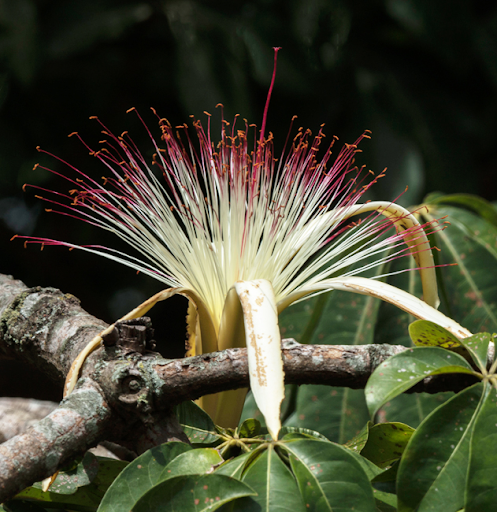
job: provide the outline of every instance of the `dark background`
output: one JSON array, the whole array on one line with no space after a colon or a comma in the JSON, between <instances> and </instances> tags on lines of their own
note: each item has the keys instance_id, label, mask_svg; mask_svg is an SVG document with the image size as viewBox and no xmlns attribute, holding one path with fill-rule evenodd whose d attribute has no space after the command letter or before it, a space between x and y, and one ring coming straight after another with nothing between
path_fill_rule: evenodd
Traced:
<instances>
[{"instance_id":1,"label":"dark background","mask_svg":"<svg viewBox=\"0 0 497 512\"><path fill-rule=\"evenodd\" d=\"M497 163L497 3L471 0L276 0L234 1L0 0L0 272L12 274L30 286L53 286L78 296L87 310L110 323L161 288L161 284L102 258L55 247L40 250L9 239L15 234L43 236L78 243L110 243L105 234L82 223L44 212L33 191L21 192L24 182L60 190L60 179L32 166L37 162L63 172L56 160L36 152L37 145L100 178L102 170L75 139L65 137L77 129L90 144L99 140L98 126L87 118L95 114L117 133L127 129L144 154L151 154L151 144L135 117L124 113L133 106L140 110L153 132L159 135L149 106L176 125L188 121L190 113L204 120L203 110L216 114L215 104L223 102L228 120L236 113L260 125L273 65L273 46L281 46L276 84L269 112L268 127L276 136L276 147L281 149L293 114L298 116L297 125L316 130L325 122L327 136L338 135L341 142L352 142L367 128L373 131L373 139L364 144L360 161L377 172L388 166L388 174L375 188L376 199L393 200L409 185L399 202L412 206L432 191L476 193L492 201L497 199L496 167ZM181 355L184 330L182 299L171 299L170 307L157 307L153 315L159 338L170 342L164 349L171 355ZM21 378L13 362L0 368L0 395L34 394L23 388L36 388L35 396L58 396L60 389L48 390L35 373Z\"/></svg>"}]
</instances>

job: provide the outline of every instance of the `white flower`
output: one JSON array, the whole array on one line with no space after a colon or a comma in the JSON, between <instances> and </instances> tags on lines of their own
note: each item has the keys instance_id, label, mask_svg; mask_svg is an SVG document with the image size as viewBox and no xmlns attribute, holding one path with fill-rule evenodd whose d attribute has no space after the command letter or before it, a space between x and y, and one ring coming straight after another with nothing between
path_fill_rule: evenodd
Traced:
<instances>
[{"instance_id":1,"label":"white flower","mask_svg":"<svg viewBox=\"0 0 497 512\"><path fill-rule=\"evenodd\" d=\"M49 239L30 238L28 242L75 247L110 258L159 280L170 288L153 297L124 318L142 316L158 301L179 293L189 298L187 356L247 344L251 387L272 436L276 439L280 428L279 410L284 393L278 314L295 300L335 288L378 296L397 304L416 316L437 321L461 337L468 335L462 328L433 309L438 303L433 260L425 233L412 214L403 208L390 202L359 203L361 197L378 178L355 164L357 146L366 133L353 144L345 145L333 160L336 139L326 146L322 127L314 138L309 131L299 129L278 161L274 156L272 135L249 144L251 127L245 121L240 127L222 120L219 140L211 137L210 116L205 130L199 121L193 122L199 144L191 142L186 125L174 128L166 119L158 119L162 134L160 144L150 135L155 151L151 163L147 162L126 132L117 137L101 123L105 137L99 150L87 149L107 167L102 184L69 164L72 175L62 175L72 184L68 194L56 193L49 201L60 213L82 219L123 239L138 253L137 257L101 246L81 246ZM377 257L375 266L409 252L415 257L422 276L425 303L384 283L356 276L373 265L364 262L373 255ZM237 423L243 402L239 392L228 392L231 402L211 396L205 398L203 405L219 423L231 426ZM429 229L440 229L436 221Z\"/></svg>"}]
</instances>

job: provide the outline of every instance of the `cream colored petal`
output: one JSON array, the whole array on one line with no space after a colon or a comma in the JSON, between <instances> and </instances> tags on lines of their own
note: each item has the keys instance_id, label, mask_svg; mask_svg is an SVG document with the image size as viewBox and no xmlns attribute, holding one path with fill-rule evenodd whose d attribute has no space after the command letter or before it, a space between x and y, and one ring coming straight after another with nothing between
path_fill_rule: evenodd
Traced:
<instances>
[{"instance_id":1,"label":"cream colored petal","mask_svg":"<svg viewBox=\"0 0 497 512\"><path fill-rule=\"evenodd\" d=\"M281 349L281 342L275 296L271 283L266 280L256 280L252 281L240 281L235 284L235 289L239 297L243 311L249 368L250 382L255 401L264 417L270 435L276 440L281 427L280 414L281 403L284 397L284 376Z\"/></svg>"},{"instance_id":2,"label":"cream colored petal","mask_svg":"<svg viewBox=\"0 0 497 512\"><path fill-rule=\"evenodd\" d=\"M450 318L416 297L402 290L380 281L352 276L328 279L311 286L304 286L278 303L278 312L282 311L292 303L308 295L325 290L339 290L367 295L379 298L394 305L419 319L423 319L432 321L442 326L460 339L471 336L471 332L466 329Z\"/></svg>"},{"instance_id":3,"label":"cream colored petal","mask_svg":"<svg viewBox=\"0 0 497 512\"><path fill-rule=\"evenodd\" d=\"M408 234L403 238L410 249L419 269L423 291L423 300L428 304L434 308L438 308L440 301L438 295L438 291L435 267L431 246L423 229L419 229L413 234ZM406 209L394 203L377 201L361 205L354 211L353 215L371 211L377 211L394 222L397 232L411 229L421 226L415 216Z\"/></svg>"},{"instance_id":4,"label":"cream colored petal","mask_svg":"<svg viewBox=\"0 0 497 512\"><path fill-rule=\"evenodd\" d=\"M202 407L212 418L216 424L226 428L236 428L239 423L248 389L246 388L226 391L211 395L202 398ZM238 348L245 347L245 332L243 312L239 297L234 287L228 292L225 302L220 323L218 341L219 350L224 350L230 348ZM209 403L205 402L209 399Z\"/></svg>"}]
</instances>

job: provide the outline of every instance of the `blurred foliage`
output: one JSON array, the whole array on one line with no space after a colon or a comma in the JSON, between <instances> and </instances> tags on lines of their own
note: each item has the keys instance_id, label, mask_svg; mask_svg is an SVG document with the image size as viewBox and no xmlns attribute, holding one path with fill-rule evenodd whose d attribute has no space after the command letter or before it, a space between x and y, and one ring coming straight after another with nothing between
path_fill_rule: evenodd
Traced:
<instances>
[{"instance_id":1,"label":"blurred foliage","mask_svg":"<svg viewBox=\"0 0 497 512\"><path fill-rule=\"evenodd\" d=\"M495 129L497 114L497 2L459 0L435 2L428 0L263 0L237 2L188 0L0 0L0 229L2 270L32 285L56 286L81 298L84 308L110 322L158 290L161 285L102 259L57 248L23 250L21 242L7 242L14 233L33 234L80 243L102 243L106 235L73 220L47 215L32 194L23 194L20 187L26 182L57 189L60 184L49 172L31 169L36 161L60 171L63 167L55 160L35 152L37 145L99 177L101 171L76 139L67 140L66 135L77 129L90 144L98 142L98 128L87 117L96 114L116 133L129 129L137 145L148 155L152 146L139 122L124 113L131 106L137 107L154 133L159 133L148 107L152 106L175 125L188 121L190 113L204 120L204 109L214 114L216 103L223 102L227 119L239 113L253 123L260 123L272 70L272 46L281 46L276 84L269 112L268 127L275 135L277 150L282 148L292 116L298 115L298 125L317 130L321 123L327 123L327 136L338 135L342 142L352 142L367 128L373 130L373 140L364 144L361 161L377 172L388 166L387 177L379 181L375 197L394 200L408 184L410 188L399 200L406 205L418 202L429 191L477 193L490 200L497 200ZM157 329L178 342L172 354L181 355L184 328L180 315L171 313L174 302L160 308L153 319Z\"/></svg>"}]
</instances>

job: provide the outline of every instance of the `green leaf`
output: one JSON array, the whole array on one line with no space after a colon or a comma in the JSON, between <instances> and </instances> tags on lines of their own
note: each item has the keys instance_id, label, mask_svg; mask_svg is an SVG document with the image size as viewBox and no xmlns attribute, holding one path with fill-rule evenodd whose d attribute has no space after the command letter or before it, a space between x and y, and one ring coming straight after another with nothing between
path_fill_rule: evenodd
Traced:
<instances>
[{"instance_id":1,"label":"green leaf","mask_svg":"<svg viewBox=\"0 0 497 512\"><path fill-rule=\"evenodd\" d=\"M446 216L450 222L449 228L434 234L434 243L442 251L437 254L439 264L458 264L455 266L440 268L441 286L447 299L441 305L441 310L472 332L492 332L497 331L497 269L497 227L473 213L463 209L449 206L429 206L430 214L423 213L423 217L429 219Z\"/></svg>"},{"instance_id":2,"label":"green leaf","mask_svg":"<svg viewBox=\"0 0 497 512\"><path fill-rule=\"evenodd\" d=\"M96 456L90 452L86 452L82 460L71 469L64 471L60 471L52 485L50 487L50 492L69 495L75 493L79 487L85 486L91 483L98 473L99 467L99 463ZM33 487L41 489L41 483L33 484Z\"/></svg>"},{"instance_id":3,"label":"green leaf","mask_svg":"<svg viewBox=\"0 0 497 512\"><path fill-rule=\"evenodd\" d=\"M497 502L497 455L495 448L497 441L497 390L492 386L488 391L482 406L477 416L471 441L470 456L466 495L465 512L473 512L487 511L494 510Z\"/></svg>"},{"instance_id":4,"label":"green leaf","mask_svg":"<svg viewBox=\"0 0 497 512\"><path fill-rule=\"evenodd\" d=\"M212 444L218 442L220 438L216 431L215 425L209 415L194 403L190 401L186 401L176 406L175 411L183 430L192 444Z\"/></svg>"},{"instance_id":5,"label":"green leaf","mask_svg":"<svg viewBox=\"0 0 497 512\"><path fill-rule=\"evenodd\" d=\"M434 410L454 396L453 391L433 394L425 393L404 393L385 403L379 410L376 415L378 422L385 422L398 421L415 428Z\"/></svg>"},{"instance_id":6,"label":"green leaf","mask_svg":"<svg viewBox=\"0 0 497 512\"><path fill-rule=\"evenodd\" d=\"M119 476L110 487L104 497L98 509L99 512L120 512L124 510L130 510L140 497L150 489L155 484L161 481L162 472L166 466L178 456L188 451L192 450L192 447L184 443L176 442L170 442L149 450L137 458L125 468Z\"/></svg>"},{"instance_id":7,"label":"green leaf","mask_svg":"<svg viewBox=\"0 0 497 512\"><path fill-rule=\"evenodd\" d=\"M368 438L365 447L360 451L361 455L369 460L382 469L390 465L396 460L400 459L407 444L415 430L411 427L402 423L394 422L392 423L383 423L375 425L370 429Z\"/></svg>"},{"instance_id":8,"label":"green leaf","mask_svg":"<svg viewBox=\"0 0 497 512\"><path fill-rule=\"evenodd\" d=\"M397 512L397 495L390 493L381 491L374 489L373 491L374 493L375 501L377 509L381 512Z\"/></svg>"},{"instance_id":9,"label":"green leaf","mask_svg":"<svg viewBox=\"0 0 497 512\"><path fill-rule=\"evenodd\" d=\"M359 454L364 447L368 439L370 429L373 425L372 421L368 421L361 431L353 438L344 444L345 447Z\"/></svg>"},{"instance_id":10,"label":"green leaf","mask_svg":"<svg viewBox=\"0 0 497 512\"><path fill-rule=\"evenodd\" d=\"M426 320L417 320L409 325L409 333L413 343L417 346L436 346L449 349L461 346L459 339L443 327L433 322Z\"/></svg>"},{"instance_id":11,"label":"green leaf","mask_svg":"<svg viewBox=\"0 0 497 512\"><path fill-rule=\"evenodd\" d=\"M281 429L280 434L281 439L287 441L291 439L303 438L312 439L316 439L324 441L330 441L324 436L318 432L313 430L300 427L294 427L286 426Z\"/></svg>"},{"instance_id":12,"label":"green leaf","mask_svg":"<svg viewBox=\"0 0 497 512\"><path fill-rule=\"evenodd\" d=\"M382 488L382 485L376 485L378 484L391 483L395 483L397 479L398 468L401 461L395 461L389 468L383 471L378 474L372 479L372 483L374 487Z\"/></svg>"},{"instance_id":13,"label":"green leaf","mask_svg":"<svg viewBox=\"0 0 497 512\"><path fill-rule=\"evenodd\" d=\"M94 512L98 507L105 493L110 485L121 472L129 463L107 458L97 457L99 466L97 475L91 483L83 487L79 487L74 494L68 495L51 492L44 492L40 489L34 487L30 487L24 490L15 497L42 504L50 508L61 508L84 512Z\"/></svg>"},{"instance_id":14,"label":"green leaf","mask_svg":"<svg viewBox=\"0 0 497 512\"><path fill-rule=\"evenodd\" d=\"M19 498L37 504L52 508L68 508L75 511L82 512L94 512L98 507L102 497L103 493L94 493L88 487L79 488L75 494L69 495L47 492L43 492L42 490L32 487L27 488L17 495L15 501Z\"/></svg>"},{"instance_id":15,"label":"green leaf","mask_svg":"<svg viewBox=\"0 0 497 512\"><path fill-rule=\"evenodd\" d=\"M377 367L369 379L365 390L367 404L372 417L383 404L405 391L427 376L450 373L459 373L474 374L473 370L463 357L455 353L436 347L416 347L404 351L389 358Z\"/></svg>"},{"instance_id":16,"label":"green leaf","mask_svg":"<svg viewBox=\"0 0 497 512\"><path fill-rule=\"evenodd\" d=\"M329 440L343 444L359 433L364 425L369 419L363 390L354 390L346 388L338 388L321 385L306 385L299 388L296 411L285 422L285 426L301 428L308 428L319 432Z\"/></svg>"},{"instance_id":17,"label":"green leaf","mask_svg":"<svg viewBox=\"0 0 497 512\"><path fill-rule=\"evenodd\" d=\"M249 486L233 478L216 474L210 474L201 476L178 476L167 480L158 484L141 497L131 510L135 512L148 512L152 511L171 512L201 512L214 511L226 503L235 499L256 494ZM123 511L129 509L119 509Z\"/></svg>"},{"instance_id":18,"label":"green leaf","mask_svg":"<svg viewBox=\"0 0 497 512\"><path fill-rule=\"evenodd\" d=\"M99 490L106 492L109 487L116 478L129 463L125 461L117 460L104 457L97 457L99 464L99 468L98 473L92 484L93 485L97 486Z\"/></svg>"},{"instance_id":19,"label":"green leaf","mask_svg":"<svg viewBox=\"0 0 497 512\"><path fill-rule=\"evenodd\" d=\"M282 448L290 454L290 462L306 506L306 510L316 511L333 510L347 511L360 510L364 512L375 511L375 504L372 487L366 474L351 452L347 449L333 443L310 440L300 440L288 443Z\"/></svg>"},{"instance_id":20,"label":"green leaf","mask_svg":"<svg viewBox=\"0 0 497 512\"><path fill-rule=\"evenodd\" d=\"M464 493L469 455L471 434L483 389L483 384L478 383L462 391L437 409L421 424L411 438L401 460L398 472L397 483L399 512L418 511L416 512L438 511L456 511L464 505Z\"/></svg>"},{"instance_id":21,"label":"green leaf","mask_svg":"<svg viewBox=\"0 0 497 512\"><path fill-rule=\"evenodd\" d=\"M197 475L205 473L212 469L213 467L222 463L223 459L217 450L213 448L199 448L181 454L176 457L164 468L159 477L159 481L165 480L172 477L183 475Z\"/></svg>"},{"instance_id":22,"label":"green leaf","mask_svg":"<svg viewBox=\"0 0 497 512\"><path fill-rule=\"evenodd\" d=\"M245 467L248 462L249 457L251 457L253 453L246 452L224 463L215 470L215 473L235 478L240 479L243 471Z\"/></svg>"},{"instance_id":23,"label":"green leaf","mask_svg":"<svg viewBox=\"0 0 497 512\"><path fill-rule=\"evenodd\" d=\"M372 481L374 478L382 473L382 469L381 469L376 465L372 462L358 453L350 449L349 452L359 464L362 468L366 474L369 480Z\"/></svg>"},{"instance_id":24,"label":"green leaf","mask_svg":"<svg viewBox=\"0 0 497 512\"><path fill-rule=\"evenodd\" d=\"M254 497L234 504L234 510L269 512L286 512L290 510L294 512L304 512L306 509L293 475L275 451L274 447L271 443L259 456L254 459L243 474L242 481L247 484L258 494Z\"/></svg>"},{"instance_id":25,"label":"green leaf","mask_svg":"<svg viewBox=\"0 0 497 512\"><path fill-rule=\"evenodd\" d=\"M493 337L488 333L478 333L470 337L461 340L461 344L465 347L470 354L473 359L475 363L481 370L485 370L487 365L487 360L488 346Z\"/></svg>"},{"instance_id":26,"label":"green leaf","mask_svg":"<svg viewBox=\"0 0 497 512\"><path fill-rule=\"evenodd\" d=\"M426 197L425 201L434 204L459 204L472 210L484 219L495 226L497 226L497 212L491 203L478 196L470 194L458 193L460 194L440 195L431 194Z\"/></svg>"},{"instance_id":27,"label":"green leaf","mask_svg":"<svg viewBox=\"0 0 497 512\"><path fill-rule=\"evenodd\" d=\"M261 425L259 421L253 418L250 418L243 421L238 430L238 434L240 438L252 438L258 436L261 430Z\"/></svg>"}]
</instances>

